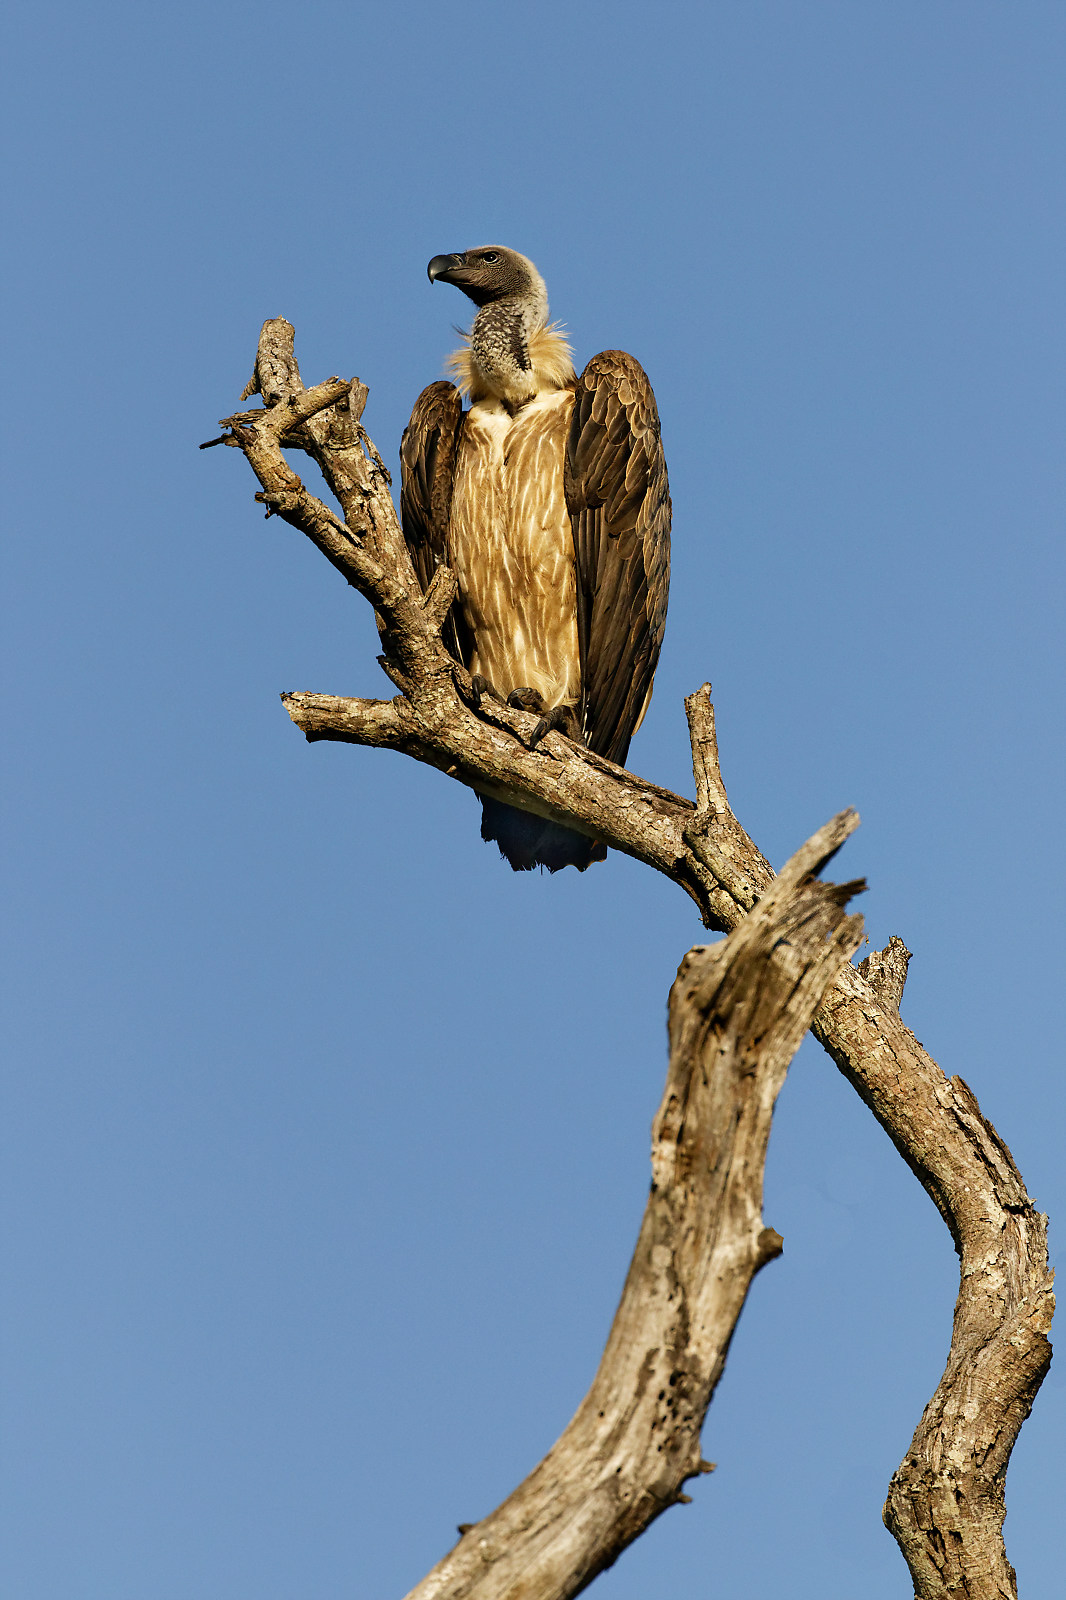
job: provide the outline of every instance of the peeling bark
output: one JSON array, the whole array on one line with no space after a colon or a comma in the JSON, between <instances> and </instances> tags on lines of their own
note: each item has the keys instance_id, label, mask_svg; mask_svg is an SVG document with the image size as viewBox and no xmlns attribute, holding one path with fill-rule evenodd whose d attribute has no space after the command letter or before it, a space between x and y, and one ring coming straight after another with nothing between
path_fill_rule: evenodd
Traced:
<instances>
[{"instance_id":1,"label":"peeling bark","mask_svg":"<svg viewBox=\"0 0 1066 1600\"><path fill-rule=\"evenodd\" d=\"M440 635L455 583L444 568L426 596L421 595L389 493L389 476L360 422L366 386L334 379L306 390L299 379L291 324L275 318L264 326L249 394L261 393L266 407L223 419L223 437L207 442L241 448L262 486L256 499L304 533L376 610L383 647L380 663L400 692L390 700L349 699L306 693L282 696L290 717L308 737L398 750L474 787L604 841L663 873L690 895L708 928L728 931L749 951L768 915L785 915L782 884L796 884L795 860L778 878L731 812L721 775L709 685L687 699L697 803L634 776L553 732L530 750L535 716L487 700L475 709L468 675L446 652ZM1011 1450L1051 1359L1047 1335L1053 1307L1044 1218L1030 1200L1009 1151L960 1077L947 1078L902 1022L899 1010L910 952L895 938L856 968L843 959L827 974L824 959L807 969L807 996L825 975L828 989L812 1002L813 1030L942 1212L961 1259L961 1279L947 1368L890 1487L884 1519L900 1544L920 1600L1003 1600L1017 1591L1002 1539L1003 1484ZM412 1593L420 1600L474 1595L543 1600L574 1594L677 1495L698 1458L697 1432L728 1345L729 1332L691 1276L704 1264L681 1259L692 1240L711 1244L743 1209L739 1310L751 1275L773 1250L773 1238L751 1243L761 1190L761 1156L747 1166L744 1205L725 1182L716 1137L699 1115L670 1153L670 1085L682 1081L681 1038L709 1040L695 996L726 984L721 954L730 942L689 956L671 998L671 1078L656 1128L656 1184L614 1329L663 1310L662 1265L690 1275L679 1303L691 1308L684 1338L664 1322L651 1367L629 1363L614 1330L591 1394L547 1460ZM285 458L284 448L301 448L316 461L345 519L308 492ZM737 1115L755 1117L748 1078L736 1075L736 1040L716 1061L718 1089L732 1074ZM570 1480L578 1442L587 1462L616 1464L628 1498L607 1490L601 1475ZM738 984L731 1000L738 1019L757 1003L774 1004L738 956L754 992ZM784 1047L779 1043L758 1104L768 1120ZM847 812L834 824L843 839L858 819ZM616 1530L613 1545L600 1526L609 1511ZM765 974L779 960L762 949ZM656 1421L654 1462L646 1445ZM670 1370L665 1352L683 1351ZM598 1428L610 1416L622 1431Z\"/></svg>"}]
</instances>

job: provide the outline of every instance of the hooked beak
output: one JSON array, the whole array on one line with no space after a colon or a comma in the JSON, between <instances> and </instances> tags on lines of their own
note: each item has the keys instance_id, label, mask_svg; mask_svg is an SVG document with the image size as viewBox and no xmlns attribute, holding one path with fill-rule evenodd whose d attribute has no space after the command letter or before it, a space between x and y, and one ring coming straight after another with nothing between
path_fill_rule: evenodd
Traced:
<instances>
[{"instance_id":1,"label":"hooked beak","mask_svg":"<svg viewBox=\"0 0 1066 1600\"><path fill-rule=\"evenodd\" d=\"M453 281L450 274L464 266L464 257L460 254L436 255L428 264L427 273L431 283L439 279L449 282Z\"/></svg>"}]
</instances>

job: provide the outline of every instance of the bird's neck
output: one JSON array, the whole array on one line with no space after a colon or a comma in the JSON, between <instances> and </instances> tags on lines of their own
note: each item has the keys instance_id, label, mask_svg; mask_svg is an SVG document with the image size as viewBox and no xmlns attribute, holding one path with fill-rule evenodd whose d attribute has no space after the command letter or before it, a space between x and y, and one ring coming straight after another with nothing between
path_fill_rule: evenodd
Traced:
<instances>
[{"instance_id":1,"label":"bird's neck","mask_svg":"<svg viewBox=\"0 0 1066 1600\"><path fill-rule=\"evenodd\" d=\"M535 394L558 391L571 385L575 378L571 347L558 325L534 327L526 341L526 351L530 361ZM504 399L501 387L514 394L519 379L528 386L530 375L523 367L519 372L506 374L495 384L487 380L473 354L473 331L465 339L462 347L447 358L445 366L471 405L491 398L500 401L514 414L527 401Z\"/></svg>"},{"instance_id":2,"label":"bird's neck","mask_svg":"<svg viewBox=\"0 0 1066 1600\"><path fill-rule=\"evenodd\" d=\"M530 339L545 325L548 307L545 294L512 296L490 303L479 310L472 326L470 348L474 364L487 390L509 405L521 405L538 393L539 385L530 353Z\"/></svg>"}]
</instances>

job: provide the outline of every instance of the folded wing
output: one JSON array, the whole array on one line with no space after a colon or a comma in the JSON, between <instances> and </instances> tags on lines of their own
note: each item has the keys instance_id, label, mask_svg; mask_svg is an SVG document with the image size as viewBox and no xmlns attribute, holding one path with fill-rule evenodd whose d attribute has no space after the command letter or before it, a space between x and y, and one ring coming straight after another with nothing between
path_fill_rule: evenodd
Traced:
<instances>
[{"instance_id":1,"label":"folded wing","mask_svg":"<svg viewBox=\"0 0 1066 1600\"><path fill-rule=\"evenodd\" d=\"M589 748L621 765L649 701L664 632L669 585L671 504L657 409L650 384L638 361L622 351L606 351L594 357L578 379L567 448L565 491L574 534L578 598L578 629L583 692L583 731Z\"/></svg>"},{"instance_id":2,"label":"folded wing","mask_svg":"<svg viewBox=\"0 0 1066 1600\"><path fill-rule=\"evenodd\" d=\"M463 408L459 389L445 380L430 384L418 397L401 444L401 518L404 535L423 591L427 590L438 567L448 563L448 531L457 451L462 428ZM444 642L457 659L468 666L472 643L457 603L451 609L443 631Z\"/></svg>"}]
</instances>

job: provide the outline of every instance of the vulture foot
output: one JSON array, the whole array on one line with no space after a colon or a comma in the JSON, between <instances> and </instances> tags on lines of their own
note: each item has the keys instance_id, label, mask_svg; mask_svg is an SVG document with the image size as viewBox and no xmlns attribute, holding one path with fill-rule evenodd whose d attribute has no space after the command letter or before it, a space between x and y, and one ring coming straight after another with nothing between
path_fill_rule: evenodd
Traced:
<instances>
[{"instance_id":1,"label":"vulture foot","mask_svg":"<svg viewBox=\"0 0 1066 1600\"><path fill-rule=\"evenodd\" d=\"M507 704L513 708L522 710L542 716L547 710L543 697L537 690L530 687L518 687L510 692L507 696Z\"/></svg>"},{"instance_id":2,"label":"vulture foot","mask_svg":"<svg viewBox=\"0 0 1066 1600\"><path fill-rule=\"evenodd\" d=\"M572 706L561 705L552 708L541 716L530 739L530 748L534 750L549 731L556 730L568 738L581 742L576 715Z\"/></svg>"},{"instance_id":3,"label":"vulture foot","mask_svg":"<svg viewBox=\"0 0 1066 1600\"><path fill-rule=\"evenodd\" d=\"M482 674L474 674L471 679L471 707L476 711L480 709L483 698L487 697L500 703L504 703L504 698Z\"/></svg>"},{"instance_id":4,"label":"vulture foot","mask_svg":"<svg viewBox=\"0 0 1066 1600\"><path fill-rule=\"evenodd\" d=\"M485 698L537 716L538 720L529 742L529 748L535 749L549 731L557 730L580 743L580 729L575 709L568 705L548 707L541 693L532 687L521 686L513 690L505 698L482 673L471 677L469 703L477 712Z\"/></svg>"},{"instance_id":5,"label":"vulture foot","mask_svg":"<svg viewBox=\"0 0 1066 1600\"><path fill-rule=\"evenodd\" d=\"M541 694L533 688L521 687L508 694L507 705L536 714L539 719L531 737L529 747L535 749L549 731L558 730L571 739L580 737L577 717L573 707L566 705L547 707Z\"/></svg>"}]
</instances>

